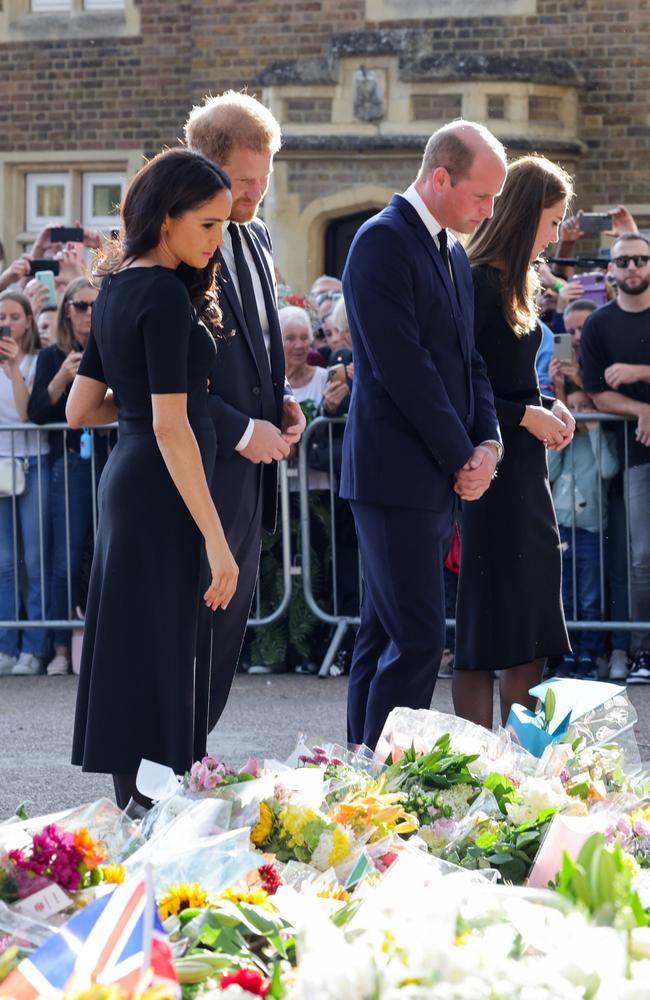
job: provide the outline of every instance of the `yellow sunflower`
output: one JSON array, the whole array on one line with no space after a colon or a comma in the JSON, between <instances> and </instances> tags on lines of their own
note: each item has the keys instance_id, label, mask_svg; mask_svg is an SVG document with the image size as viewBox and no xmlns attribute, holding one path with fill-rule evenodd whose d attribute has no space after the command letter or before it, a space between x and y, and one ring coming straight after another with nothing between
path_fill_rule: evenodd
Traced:
<instances>
[{"instance_id":1,"label":"yellow sunflower","mask_svg":"<svg viewBox=\"0 0 650 1000\"><path fill-rule=\"evenodd\" d=\"M161 919L164 920L171 915L177 916L182 911L189 908L204 908L210 905L212 900L208 893L196 883L185 883L181 884L172 884L158 902Z\"/></svg>"}]
</instances>

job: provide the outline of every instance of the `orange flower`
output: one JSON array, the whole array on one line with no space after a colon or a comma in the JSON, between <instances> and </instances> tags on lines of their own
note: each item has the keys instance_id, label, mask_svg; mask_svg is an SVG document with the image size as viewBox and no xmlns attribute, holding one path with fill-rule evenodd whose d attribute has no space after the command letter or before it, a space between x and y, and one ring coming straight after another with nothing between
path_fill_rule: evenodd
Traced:
<instances>
[{"instance_id":1,"label":"orange flower","mask_svg":"<svg viewBox=\"0 0 650 1000\"><path fill-rule=\"evenodd\" d=\"M93 839L90 834L87 828L81 828L73 833L73 845L82 856L83 862L88 870L92 870L98 866L106 857L106 852L103 845Z\"/></svg>"}]
</instances>

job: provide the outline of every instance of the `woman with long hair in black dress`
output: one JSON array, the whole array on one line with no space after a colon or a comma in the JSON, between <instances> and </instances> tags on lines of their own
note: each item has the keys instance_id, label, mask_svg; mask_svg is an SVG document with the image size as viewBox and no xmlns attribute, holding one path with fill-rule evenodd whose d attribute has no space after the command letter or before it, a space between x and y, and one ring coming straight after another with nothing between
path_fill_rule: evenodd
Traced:
<instances>
[{"instance_id":1,"label":"woman with long hair in black dress","mask_svg":"<svg viewBox=\"0 0 650 1000\"><path fill-rule=\"evenodd\" d=\"M75 427L119 421L119 439L103 472L99 490L99 523L88 597L72 759L86 771L112 773L118 805L124 809L131 797L141 802L134 784L142 757L167 765L180 774L206 752L209 666L197 660L197 634L200 614L226 607L235 591L238 573L208 488L216 449L214 429L207 410L207 380L217 347L203 320L218 326L220 315L215 290L216 253L231 208L230 180L219 168L199 154L173 148L152 159L133 179L122 206L123 238L106 253L96 269L102 280L90 335L66 409L67 420Z\"/></svg>"},{"instance_id":2,"label":"woman with long hair in black dress","mask_svg":"<svg viewBox=\"0 0 650 1000\"><path fill-rule=\"evenodd\" d=\"M493 712L493 681L498 669L502 720L504 724L514 701L532 708L536 702L527 691L542 679L546 658L570 651L561 600L561 561L560 542L548 478L546 448L560 450L570 443L576 423L562 402L541 396L534 364L542 335L534 306L539 282L533 264L548 244L555 242L572 193L571 179L560 167L541 157L529 156L512 163L492 218L484 221L470 240L467 248L475 284L475 343L486 363L503 437L504 453L492 486L478 501L463 504L461 523L461 549L453 691L455 713L491 729Z\"/></svg>"}]
</instances>

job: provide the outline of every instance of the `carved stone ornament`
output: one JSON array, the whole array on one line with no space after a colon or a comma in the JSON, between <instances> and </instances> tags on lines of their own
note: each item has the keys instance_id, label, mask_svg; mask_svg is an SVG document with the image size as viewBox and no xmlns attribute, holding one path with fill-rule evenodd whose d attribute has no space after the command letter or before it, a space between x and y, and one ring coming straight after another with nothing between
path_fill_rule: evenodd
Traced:
<instances>
[{"instance_id":1,"label":"carved stone ornament","mask_svg":"<svg viewBox=\"0 0 650 1000\"><path fill-rule=\"evenodd\" d=\"M353 113L357 119L368 122L378 121L383 118L385 111L385 106L381 83L375 72L361 65L354 75L353 104Z\"/></svg>"}]
</instances>

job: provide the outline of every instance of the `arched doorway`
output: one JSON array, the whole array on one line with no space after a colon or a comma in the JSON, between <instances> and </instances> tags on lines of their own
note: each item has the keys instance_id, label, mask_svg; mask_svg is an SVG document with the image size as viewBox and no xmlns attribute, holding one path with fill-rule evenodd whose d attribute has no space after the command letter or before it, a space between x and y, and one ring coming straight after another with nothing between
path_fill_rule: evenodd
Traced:
<instances>
[{"instance_id":1,"label":"arched doorway","mask_svg":"<svg viewBox=\"0 0 650 1000\"><path fill-rule=\"evenodd\" d=\"M325 273L340 278L342 274L351 244L357 231L363 223L377 213L378 209L370 209L333 219L328 223L325 233Z\"/></svg>"}]
</instances>

